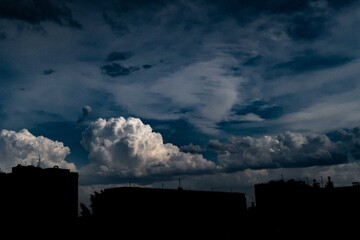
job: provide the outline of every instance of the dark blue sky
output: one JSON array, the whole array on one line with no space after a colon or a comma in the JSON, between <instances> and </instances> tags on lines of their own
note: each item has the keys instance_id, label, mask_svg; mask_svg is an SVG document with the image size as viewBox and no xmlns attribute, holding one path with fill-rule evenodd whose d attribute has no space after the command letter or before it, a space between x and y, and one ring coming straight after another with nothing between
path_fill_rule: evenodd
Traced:
<instances>
[{"instance_id":1,"label":"dark blue sky","mask_svg":"<svg viewBox=\"0 0 360 240\"><path fill-rule=\"evenodd\" d=\"M318 178L322 175L332 175L335 183L348 184L357 179L360 135L358 130L360 115L359 85L360 61L359 1L312 0L174 1L153 1L15 0L2 0L0 4L0 126L3 130L0 141L0 152L4 156L0 168L7 170L13 163L34 163L40 154L45 166L60 165L81 171L81 184L116 184L126 182L133 178L140 183L158 185L165 182L172 186L173 180L180 176L193 188L247 189L255 183L279 178L281 174L288 178ZM120 117L134 117L142 120L121 121ZM94 123L99 117L109 121ZM150 130L141 123L151 125ZM119 121L112 122L108 119L115 118ZM154 140L153 147L147 144Z\"/></svg>"}]
</instances>

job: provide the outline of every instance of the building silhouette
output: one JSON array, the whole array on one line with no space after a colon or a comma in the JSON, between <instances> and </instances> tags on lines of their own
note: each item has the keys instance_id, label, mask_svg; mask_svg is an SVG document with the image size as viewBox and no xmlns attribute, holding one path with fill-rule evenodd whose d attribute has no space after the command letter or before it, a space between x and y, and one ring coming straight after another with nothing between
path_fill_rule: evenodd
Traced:
<instances>
[{"instance_id":1,"label":"building silhouette","mask_svg":"<svg viewBox=\"0 0 360 240\"><path fill-rule=\"evenodd\" d=\"M10 226L20 226L23 228L30 228L35 227L43 229L45 227L53 227L65 226L73 224L76 220L78 212L78 173L71 172L67 169L61 169L57 167L43 169L39 167L18 165L13 167L11 173L0 173L0 209L2 222Z\"/></svg>"},{"instance_id":2,"label":"building silhouette","mask_svg":"<svg viewBox=\"0 0 360 240\"><path fill-rule=\"evenodd\" d=\"M91 196L91 205L93 216L97 226L103 225L104 229L109 229L109 226L117 226L115 231L120 231L127 234L131 234L135 237L148 236L153 236L158 238L189 237L193 236L202 237L216 236L221 237L235 236L240 229L245 230L243 226L246 212L246 201L244 193L205 191L184 190L180 187L177 189L164 189L131 187L108 188ZM167 233L173 233L168 236Z\"/></svg>"},{"instance_id":3,"label":"building silhouette","mask_svg":"<svg viewBox=\"0 0 360 240\"><path fill-rule=\"evenodd\" d=\"M359 223L357 219L360 214L360 186L356 184L346 187L334 187L334 184L329 177L325 187L320 187L315 180L311 187L304 182L291 180L287 181L272 181L265 183L255 185L256 209L256 218L257 228L262 229L266 232L274 234L289 235L296 233L315 233L327 235L332 234L349 234L355 232L358 227Z\"/></svg>"}]
</instances>

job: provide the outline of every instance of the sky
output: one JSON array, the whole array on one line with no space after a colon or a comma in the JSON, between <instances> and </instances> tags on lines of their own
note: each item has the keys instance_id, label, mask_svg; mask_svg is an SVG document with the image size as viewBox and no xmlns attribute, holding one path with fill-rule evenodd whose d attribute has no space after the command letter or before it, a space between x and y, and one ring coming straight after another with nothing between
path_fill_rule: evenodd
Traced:
<instances>
[{"instance_id":1,"label":"sky","mask_svg":"<svg viewBox=\"0 0 360 240\"><path fill-rule=\"evenodd\" d=\"M359 180L360 138L360 83L359 79L360 67L360 2L356 0L273 0L174 1L116 0L1 0L0 8L0 168L7 173L17 164L37 164L40 157L42 167L58 166L79 172L80 191L84 196L95 189L131 183L145 186L175 188L179 177L185 189L231 191L240 191L252 196L254 184L282 178L300 180L325 178L331 176L336 186L347 185Z\"/></svg>"}]
</instances>

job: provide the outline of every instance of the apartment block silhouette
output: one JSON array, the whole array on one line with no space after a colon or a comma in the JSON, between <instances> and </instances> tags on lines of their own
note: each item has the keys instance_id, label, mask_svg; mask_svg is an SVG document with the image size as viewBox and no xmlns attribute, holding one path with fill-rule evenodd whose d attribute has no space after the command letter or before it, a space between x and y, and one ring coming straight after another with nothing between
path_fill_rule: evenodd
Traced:
<instances>
[{"instance_id":1,"label":"apartment block silhouette","mask_svg":"<svg viewBox=\"0 0 360 240\"><path fill-rule=\"evenodd\" d=\"M44 169L39 167L18 165L12 168L12 173L0 173L0 209L2 221L9 225L13 225L25 227L33 227L37 226L41 228L44 226L62 226L69 225L75 222L78 214L78 174L67 169L61 169L57 167Z\"/></svg>"}]
</instances>

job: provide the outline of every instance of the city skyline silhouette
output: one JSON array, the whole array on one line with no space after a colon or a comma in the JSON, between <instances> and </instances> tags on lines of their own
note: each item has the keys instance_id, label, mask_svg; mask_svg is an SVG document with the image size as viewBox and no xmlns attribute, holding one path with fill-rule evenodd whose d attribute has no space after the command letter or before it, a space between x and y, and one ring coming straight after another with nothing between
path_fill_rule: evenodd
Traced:
<instances>
[{"instance_id":1,"label":"city skyline silhouette","mask_svg":"<svg viewBox=\"0 0 360 240\"><path fill-rule=\"evenodd\" d=\"M353 182L351 187L337 187L329 176L326 183L321 185L314 180L312 184L291 179L287 181L283 179L266 183L255 184L255 199L248 208L245 193L210 191L184 190L179 179L178 189L148 188L134 186L106 188L89 196L91 204L87 206L78 202L78 173L71 172L67 169L61 169L56 166L52 168L44 168L30 165L26 166L19 165L13 167L11 173L0 173L0 190L1 194L0 209L3 219L7 219L5 226L11 226L15 224L26 225L25 229L32 229L40 225L50 232L59 231L59 226L67 228L59 233L67 234L70 229L78 234L92 230L93 234L103 234L107 236L114 234L118 226L122 227L122 232L126 237L130 234L135 237L149 236L164 239L168 237L170 233L175 233L180 237L186 237L190 235L194 237L216 237L230 239L237 238L245 234L260 236L265 233L271 236L287 236L301 230L302 234L337 234L344 233L349 234L355 232L358 223L355 219L360 212L360 186L358 182ZM318 219L315 223L310 219ZM81 212L78 216L78 207ZM139 228L145 230L139 232Z\"/></svg>"}]
</instances>

